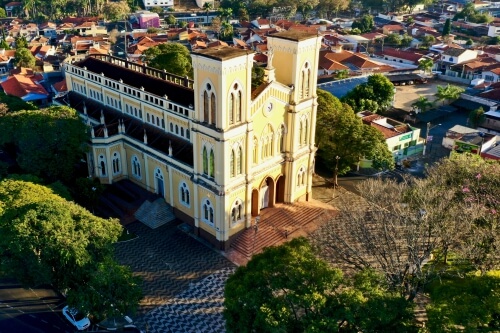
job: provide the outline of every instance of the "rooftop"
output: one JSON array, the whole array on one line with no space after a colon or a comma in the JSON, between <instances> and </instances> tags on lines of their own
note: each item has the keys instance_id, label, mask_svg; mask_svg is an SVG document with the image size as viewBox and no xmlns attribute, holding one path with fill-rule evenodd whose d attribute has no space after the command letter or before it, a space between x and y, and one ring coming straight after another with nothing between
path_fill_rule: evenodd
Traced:
<instances>
[{"instance_id":1,"label":"rooftop","mask_svg":"<svg viewBox=\"0 0 500 333\"><path fill-rule=\"evenodd\" d=\"M300 30L289 30L270 35L270 37L278 38L283 39L294 41L300 41L309 39L317 36L317 33L313 34L309 32Z\"/></svg>"},{"instance_id":2,"label":"rooftop","mask_svg":"<svg viewBox=\"0 0 500 333\"><path fill-rule=\"evenodd\" d=\"M240 49L227 46L217 46L219 47L214 47L197 51L193 54L198 54L217 60L226 60L254 53L253 51Z\"/></svg>"}]
</instances>

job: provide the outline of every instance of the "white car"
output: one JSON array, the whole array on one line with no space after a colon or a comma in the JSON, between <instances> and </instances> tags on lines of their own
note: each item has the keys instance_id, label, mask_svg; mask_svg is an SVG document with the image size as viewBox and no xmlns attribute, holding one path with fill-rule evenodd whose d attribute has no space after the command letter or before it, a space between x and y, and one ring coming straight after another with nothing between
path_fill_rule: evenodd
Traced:
<instances>
[{"instance_id":1,"label":"white car","mask_svg":"<svg viewBox=\"0 0 500 333\"><path fill-rule=\"evenodd\" d=\"M68 307L70 306L65 306L62 311L63 314L70 323L79 331L84 330L90 326L90 322L89 318L78 312L78 310Z\"/></svg>"}]
</instances>

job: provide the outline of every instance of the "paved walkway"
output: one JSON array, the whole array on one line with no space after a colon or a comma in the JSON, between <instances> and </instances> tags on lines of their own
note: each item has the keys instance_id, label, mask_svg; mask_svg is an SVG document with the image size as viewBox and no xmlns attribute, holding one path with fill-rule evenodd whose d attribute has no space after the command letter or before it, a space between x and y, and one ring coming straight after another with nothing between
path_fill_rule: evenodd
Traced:
<instances>
[{"instance_id":1,"label":"paved walkway","mask_svg":"<svg viewBox=\"0 0 500 333\"><path fill-rule=\"evenodd\" d=\"M116 256L120 263L130 266L135 273L143 278L143 289L144 297L140 304L136 324L149 332L224 332L224 322L222 317L223 289L226 279L236 266L220 254L199 242L189 235L179 229L180 221L173 221L168 224L153 230L139 222L130 223L127 228L139 237L116 245Z\"/></svg>"}]
</instances>

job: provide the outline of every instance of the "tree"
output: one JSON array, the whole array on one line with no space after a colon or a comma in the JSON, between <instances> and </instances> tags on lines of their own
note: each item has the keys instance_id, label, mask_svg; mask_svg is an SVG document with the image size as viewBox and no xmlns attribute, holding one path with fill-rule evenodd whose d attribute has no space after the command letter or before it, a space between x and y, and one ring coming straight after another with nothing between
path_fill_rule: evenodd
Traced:
<instances>
[{"instance_id":1,"label":"tree","mask_svg":"<svg viewBox=\"0 0 500 333\"><path fill-rule=\"evenodd\" d=\"M237 12L238 14L238 19L241 21L249 21L249 17L248 12L246 8L239 8Z\"/></svg>"},{"instance_id":2,"label":"tree","mask_svg":"<svg viewBox=\"0 0 500 333\"><path fill-rule=\"evenodd\" d=\"M204 1L203 8L206 13L206 22L208 25L209 21L209 11L213 9L213 3L209 1L205 2Z\"/></svg>"},{"instance_id":3,"label":"tree","mask_svg":"<svg viewBox=\"0 0 500 333\"><path fill-rule=\"evenodd\" d=\"M227 23L232 16L232 14L233 12L231 8L219 8L218 13L218 14L222 19L223 21Z\"/></svg>"},{"instance_id":4,"label":"tree","mask_svg":"<svg viewBox=\"0 0 500 333\"><path fill-rule=\"evenodd\" d=\"M410 46L411 42L413 41L413 37L405 33L401 38L401 46L406 47Z\"/></svg>"},{"instance_id":5,"label":"tree","mask_svg":"<svg viewBox=\"0 0 500 333\"><path fill-rule=\"evenodd\" d=\"M116 318L135 311L142 297L141 280L138 276L133 276L129 267L120 265L110 257L97 264L96 270L88 279L85 283L79 285L68 292L68 303L82 312L95 314L95 319Z\"/></svg>"},{"instance_id":6,"label":"tree","mask_svg":"<svg viewBox=\"0 0 500 333\"><path fill-rule=\"evenodd\" d=\"M348 9L349 8L350 0L345 1L339 0L320 0L318 5L316 9L319 12L323 15L322 17L330 18L334 16L336 17L339 11Z\"/></svg>"},{"instance_id":7,"label":"tree","mask_svg":"<svg viewBox=\"0 0 500 333\"><path fill-rule=\"evenodd\" d=\"M451 21L448 17L448 19L446 19L443 29L442 34L443 37L446 36L450 35L451 31Z\"/></svg>"},{"instance_id":8,"label":"tree","mask_svg":"<svg viewBox=\"0 0 500 333\"><path fill-rule=\"evenodd\" d=\"M176 19L174 15L170 14L165 18L166 23L169 25L175 25L176 23Z\"/></svg>"},{"instance_id":9,"label":"tree","mask_svg":"<svg viewBox=\"0 0 500 333\"><path fill-rule=\"evenodd\" d=\"M439 205L434 201L441 196L448 198L450 197L436 188L426 188L424 180L416 179L399 183L391 180L369 179L358 186L359 193L364 199L363 204L356 207L350 206L339 197L340 222L334 220L322 227L312 238L317 246L322 249L322 256L332 263L344 265L360 270L368 268L375 269L384 275L392 289L411 301L430 276L432 269L424 269L424 265L432 252L439 247L439 240L434 236L435 224L440 220L439 209L445 208L447 203L440 199ZM425 190L426 196L413 193L419 193Z\"/></svg>"},{"instance_id":10,"label":"tree","mask_svg":"<svg viewBox=\"0 0 500 333\"><path fill-rule=\"evenodd\" d=\"M18 48L15 53L15 59L17 67L32 68L36 67L35 66L36 60L35 58L27 48Z\"/></svg>"},{"instance_id":11,"label":"tree","mask_svg":"<svg viewBox=\"0 0 500 333\"><path fill-rule=\"evenodd\" d=\"M434 63L432 59L428 58L421 58L419 61L419 69L423 70L425 74L431 71L434 66Z\"/></svg>"},{"instance_id":12,"label":"tree","mask_svg":"<svg viewBox=\"0 0 500 333\"><path fill-rule=\"evenodd\" d=\"M8 111L13 112L23 110L38 110L38 107L32 103L23 101L22 99L16 96L7 95L3 92L0 92L0 101L1 101L7 105L7 107ZM4 115L7 113L3 114Z\"/></svg>"},{"instance_id":13,"label":"tree","mask_svg":"<svg viewBox=\"0 0 500 333\"><path fill-rule=\"evenodd\" d=\"M469 113L469 118L468 116L469 124L474 128L476 128L485 121L484 109L482 107L478 107L480 108L474 110Z\"/></svg>"},{"instance_id":14,"label":"tree","mask_svg":"<svg viewBox=\"0 0 500 333\"><path fill-rule=\"evenodd\" d=\"M500 327L500 275L498 271L493 271L481 276L476 276L471 272L463 276L456 276L453 272L439 280L434 282L432 288L430 288L431 303L427 308L428 321L427 326L431 332L441 333L456 331L457 326L463 328L462 331L469 332L478 332L480 327L484 327L484 331L496 332ZM453 301L460 299L458 302Z\"/></svg>"},{"instance_id":15,"label":"tree","mask_svg":"<svg viewBox=\"0 0 500 333\"><path fill-rule=\"evenodd\" d=\"M164 12L162 7L158 6L155 6L149 9L150 11L151 12L159 14L162 14Z\"/></svg>"},{"instance_id":16,"label":"tree","mask_svg":"<svg viewBox=\"0 0 500 333\"><path fill-rule=\"evenodd\" d=\"M0 18L5 18L7 17L6 12L4 8L0 8Z\"/></svg>"},{"instance_id":17,"label":"tree","mask_svg":"<svg viewBox=\"0 0 500 333\"><path fill-rule=\"evenodd\" d=\"M15 40L16 49L24 48L28 48L28 41L27 41L25 36L18 36Z\"/></svg>"},{"instance_id":18,"label":"tree","mask_svg":"<svg viewBox=\"0 0 500 333\"><path fill-rule=\"evenodd\" d=\"M233 27L230 23L224 22L222 23L221 34L221 38L224 40L231 40L232 42L233 32Z\"/></svg>"},{"instance_id":19,"label":"tree","mask_svg":"<svg viewBox=\"0 0 500 333\"><path fill-rule=\"evenodd\" d=\"M443 101L443 105L444 105L444 101L447 100L449 104L451 100L455 100L459 98L461 94L465 91L464 89L453 85L448 84L445 86L437 86L437 91L435 95L436 96L438 101Z\"/></svg>"},{"instance_id":20,"label":"tree","mask_svg":"<svg viewBox=\"0 0 500 333\"><path fill-rule=\"evenodd\" d=\"M344 174L350 170L351 166L357 164L361 158L365 157L369 159L372 158L376 160L374 167L392 169L394 165L393 161L384 138L380 134L368 129L347 104L341 104L339 100L333 96L328 92L318 89L318 105L316 131L316 142L318 146L318 154L325 166L334 171L334 181L338 175Z\"/></svg>"},{"instance_id":21,"label":"tree","mask_svg":"<svg viewBox=\"0 0 500 333\"><path fill-rule=\"evenodd\" d=\"M402 45L401 44L402 39L400 35L395 33L391 33L393 34L389 34L384 40L385 44L396 46Z\"/></svg>"},{"instance_id":22,"label":"tree","mask_svg":"<svg viewBox=\"0 0 500 333\"><path fill-rule=\"evenodd\" d=\"M352 25L352 29L357 28L363 33L371 32L373 29L375 25L373 16L367 14L362 16L362 18L358 21L354 21Z\"/></svg>"},{"instance_id":23,"label":"tree","mask_svg":"<svg viewBox=\"0 0 500 333\"><path fill-rule=\"evenodd\" d=\"M308 242L303 238L298 238L279 246L265 249L263 253L254 256L246 266L240 266L228 280L225 289L225 305L224 314L227 332L356 332L385 331L410 332L415 331L412 321L412 304L399 296L388 291L378 275L366 270L350 279L344 279L340 270L331 267L325 262L317 258Z\"/></svg>"},{"instance_id":24,"label":"tree","mask_svg":"<svg viewBox=\"0 0 500 333\"><path fill-rule=\"evenodd\" d=\"M436 40L434 36L430 35L427 35L421 38L422 46L425 46L423 47L428 48L435 43Z\"/></svg>"},{"instance_id":25,"label":"tree","mask_svg":"<svg viewBox=\"0 0 500 333\"><path fill-rule=\"evenodd\" d=\"M420 112L425 113L428 109L432 108L433 104L433 103L429 101L426 97L422 96L418 96L420 97L413 103L411 105Z\"/></svg>"},{"instance_id":26,"label":"tree","mask_svg":"<svg viewBox=\"0 0 500 333\"><path fill-rule=\"evenodd\" d=\"M252 68L252 77L251 82L252 88L255 88L259 86L263 83L264 83L264 78L265 72L264 68L260 67L261 66L254 65Z\"/></svg>"},{"instance_id":27,"label":"tree","mask_svg":"<svg viewBox=\"0 0 500 333\"><path fill-rule=\"evenodd\" d=\"M103 6L103 13L108 20L115 21L119 20L124 19L127 14L130 13L130 8L127 2L125 1L118 1L116 2L106 2Z\"/></svg>"},{"instance_id":28,"label":"tree","mask_svg":"<svg viewBox=\"0 0 500 333\"><path fill-rule=\"evenodd\" d=\"M375 112L385 109L391 105L394 95L394 86L387 77L380 74L374 74L369 76L367 82L359 85L349 92L342 98L342 102L349 104L355 111L360 111L367 110L363 108L366 104L365 100L369 100L375 102L375 104L371 103L370 105L373 106L377 105L377 109L369 109L370 111Z\"/></svg>"},{"instance_id":29,"label":"tree","mask_svg":"<svg viewBox=\"0 0 500 333\"><path fill-rule=\"evenodd\" d=\"M16 147L18 164L25 172L40 176L50 181L60 180L69 181L74 178L74 169L85 150L85 146L88 139L88 133L85 126L74 109L62 106L54 106L49 108L36 111L27 111L11 112L0 118L0 127L4 129L0 134L0 145L8 143L12 144Z\"/></svg>"},{"instance_id":30,"label":"tree","mask_svg":"<svg viewBox=\"0 0 500 333\"><path fill-rule=\"evenodd\" d=\"M462 10L453 17L454 22L455 21L459 19L464 19L469 22L476 23L488 23L492 21L493 17L487 13L480 13L475 7L474 3L468 3L466 4L465 4Z\"/></svg>"},{"instance_id":31,"label":"tree","mask_svg":"<svg viewBox=\"0 0 500 333\"><path fill-rule=\"evenodd\" d=\"M181 76L188 76L192 77L192 72L191 57L188 49L183 44L167 42L150 48L143 52L145 59L149 66L159 69L163 69L173 74Z\"/></svg>"},{"instance_id":32,"label":"tree","mask_svg":"<svg viewBox=\"0 0 500 333\"><path fill-rule=\"evenodd\" d=\"M112 243L116 241L122 229L117 220L107 220L96 217L81 207L58 196L46 187L29 182L10 179L4 179L0 184L0 200L3 204L0 213L0 231L2 235L0 242L0 252L3 253L1 264L3 269L11 273L25 285L32 286L43 284L53 284L57 290L77 287L83 276L87 276L93 273L93 264L112 254Z\"/></svg>"}]
</instances>

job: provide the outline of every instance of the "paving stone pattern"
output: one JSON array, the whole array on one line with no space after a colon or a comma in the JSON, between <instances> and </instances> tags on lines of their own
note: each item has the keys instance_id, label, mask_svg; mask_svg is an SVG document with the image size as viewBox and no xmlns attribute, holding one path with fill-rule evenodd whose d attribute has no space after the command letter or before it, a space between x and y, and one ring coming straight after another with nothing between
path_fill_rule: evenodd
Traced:
<instances>
[{"instance_id":1,"label":"paving stone pattern","mask_svg":"<svg viewBox=\"0 0 500 333\"><path fill-rule=\"evenodd\" d=\"M222 314L223 310L224 294L224 285L230 274L234 273L234 268L226 268L213 273L198 282L190 284L189 289L173 298L164 305L156 308L148 313L141 319L143 326L147 327L149 332L159 333L168 332L180 332L193 333L203 332L218 333L225 332L225 321Z\"/></svg>"},{"instance_id":2,"label":"paving stone pattern","mask_svg":"<svg viewBox=\"0 0 500 333\"><path fill-rule=\"evenodd\" d=\"M176 220L168 224L153 230L139 222L128 224L127 229L139 237L133 240L117 244L115 249L116 257L120 263L131 267L135 274L143 278L143 290L144 296L141 302L136 321L139 325L151 332L223 332L222 307L222 298L224 282L231 271L235 269L235 265L220 254L201 243L178 228L180 222Z\"/></svg>"}]
</instances>

